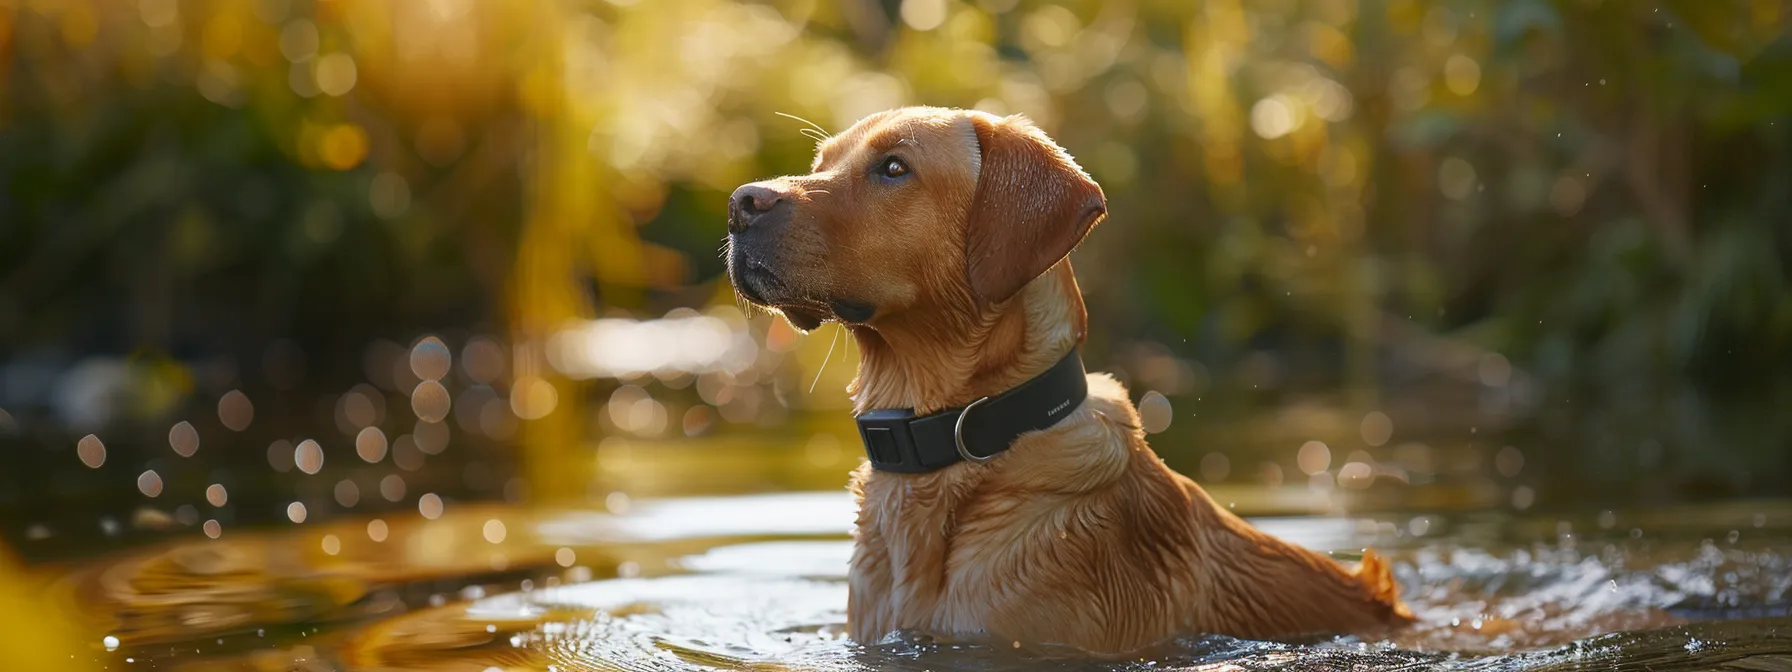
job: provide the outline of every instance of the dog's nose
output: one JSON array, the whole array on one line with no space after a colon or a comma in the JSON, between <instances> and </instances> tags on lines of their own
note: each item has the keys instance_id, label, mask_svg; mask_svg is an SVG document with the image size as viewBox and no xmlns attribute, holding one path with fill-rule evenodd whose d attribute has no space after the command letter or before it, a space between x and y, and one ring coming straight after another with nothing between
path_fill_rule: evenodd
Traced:
<instances>
[{"instance_id":1,"label":"dog's nose","mask_svg":"<svg viewBox=\"0 0 1792 672\"><path fill-rule=\"evenodd\" d=\"M759 217L770 211L784 199L784 193L762 183L754 183L740 186L731 196L730 206L729 231L733 233L740 233L750 228Z\"/></svg>"}]
</instances>

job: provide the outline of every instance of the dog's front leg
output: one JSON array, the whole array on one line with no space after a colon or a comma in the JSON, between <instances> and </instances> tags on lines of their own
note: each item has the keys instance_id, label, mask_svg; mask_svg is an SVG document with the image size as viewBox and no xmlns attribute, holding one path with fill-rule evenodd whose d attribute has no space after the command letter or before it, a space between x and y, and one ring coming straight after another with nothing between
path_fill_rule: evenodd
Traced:
<instances>
[{"instance_id":1,"label":"dog's front leg","mask_svg":"<svg viewBox=\"0 0 1792 672\"><path fill-rule=\"evenodd\" d=\"M854 548L848 574L847 628L851 638L862 643L874 643L895 628L893 603L891 597L893 584L886 544L875 524L868 524L871 516L861 505L858 520L854 533Z\"/></svg>"}]
</instances>

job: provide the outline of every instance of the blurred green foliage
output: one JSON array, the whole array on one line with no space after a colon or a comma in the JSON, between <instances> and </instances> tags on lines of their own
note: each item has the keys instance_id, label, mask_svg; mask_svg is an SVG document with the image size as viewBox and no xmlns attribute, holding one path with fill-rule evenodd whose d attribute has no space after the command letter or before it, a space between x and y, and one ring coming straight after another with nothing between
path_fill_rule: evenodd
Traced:
<instances>
[{"instance_id":1,"label":"blurred green foliage","mask_svg":"<svg viewBox=\"0 0 1792 672\"><path fill-rule=\"evenodd\" d=\"M1382 322L1407 319L1433 332L1456 332L1547 377L1620 385L1703 373L1733 380L1789 370L1792 317L1786 262L1792 255L1792 55L1786 2L1248 0L1039 3L1008 0L567 3L139 0L0 1L0 348L75 342L101 348L169 347L185 336L212 348L301 332L336 345L421 324L501 319L518 242L540 193L591 191L567 228L588 247L568 263L596 282L598 303L652 312L717 296L723 193L742 180L804 168L810 143L783 111L838 129L873 109L916 102L1026 113L1048 128L1105 185L1113 217L1077 256L1105 340L1160 339L1221 368L1255 348L1344 348L1337 365L1373 380L1372 350L1392 346ZM586 153L596 161L579 180L544 165L547 152ZM532 141L558 127L589 138L584 148Z\"/></svg>"}]
</instances>

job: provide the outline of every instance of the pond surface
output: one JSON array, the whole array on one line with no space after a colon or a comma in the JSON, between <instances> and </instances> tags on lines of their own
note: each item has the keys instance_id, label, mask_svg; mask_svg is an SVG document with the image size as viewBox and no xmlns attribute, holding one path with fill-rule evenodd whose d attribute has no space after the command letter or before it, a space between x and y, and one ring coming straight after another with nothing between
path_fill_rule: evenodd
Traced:
<instances>
[{"instance_id":1,"label":"pond surface","mask_svg":"<svg viewBox=\"0 0 1792 672\"><path fill-rule=\"evenodd\" d=\"M1522 517L1499 513L1254 519L1267 531L1348 559L1366 545L1389 552L1420 624L1385 641L1252 642L1220 637L1187 637L1120 660L1090 661L1071 652L1025 645L938 641L918 634L858 645L843 636L851 500L843 493L817 492L611 502L616 513L463 504L429 520L416 515L349 518L267 532L242 531L143 548L118 556L52 567L51 607L80 617L109 638L92 644L95 660L105 669L208 670L984 670L1506 669L1792 670L1792 501L1758 501L1664 510L1595 511L1583 516Z\"/></svg>"}]
</instances>

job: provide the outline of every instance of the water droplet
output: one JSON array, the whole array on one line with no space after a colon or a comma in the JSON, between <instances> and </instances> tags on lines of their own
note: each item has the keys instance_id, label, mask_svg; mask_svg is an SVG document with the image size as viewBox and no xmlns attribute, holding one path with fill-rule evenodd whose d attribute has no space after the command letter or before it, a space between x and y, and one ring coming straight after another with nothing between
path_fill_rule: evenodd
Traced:
<instances>
[{"instance_id":1,"label":"water droplet","mask_svg":"<svg viewBox=\"0 0 1792 672\"><path fill-rule=\"evenodd\" d=\"M306 519L308 514L305 506L302 502L290 502L286 509L286 514L290 521L296 524L302 524Z\"/></svg>"},{"instance_id":2,"label":"water droplet","mask_svg":"<svg viewBox=\"0 0 1792 672\"><path fill-rule=\"evenodd\" d=\"M332 556L338 555L341 550L341 541L333 534L329 534L324 536L321 542L321 547L325 554Z\"/></svg>"},{"instance_id":3,"label":"water droplet","mask_svg":"<svg viewBox=\"0 0 1792 672\"><path fill-rule=\"evenodd\" d=\"M168 436L169 445L177 454L183 457L192 457L199 447L200 439L195 428L188 421L181 421L172 427Z\"/></svg>"},{"instance_id":4,"label":"water droplet","mask_svg":"<svg viewBox=\"0 0 1792 672\"><path fill-rule=\"evenodd\" d=\"M507 530L505 525L501 520L491 519L486 522L483 527L483 536L490 543L495 544L499 544L503 542L507 535Z\"/></svg>"},{"instance_id":5,"label":"water droplet","mask_svg":"<svg viewBox=\"0 0 1792 672\"><path fill-rule=\"evenodd\" d=\"M367 533L370 539L376 543L383 542L387 539L389 531L388 526L383 520L377 518L370 521L367 525Z\"/></svg>"},{"instance_id":6,"label":"water droplet","mask_svg":"<svg viewBox=\"0 0 1792 672\"><path fill-rule=\"evenodd\" d=\"M118 649L120 645L120 641L116 636L108 635L102 639L102 643L107 651L114 651Z\"/></svg>"},{"instance_id":7,"label":"water droplet","mask_svg":"<svg viewBox=\"0 0 1792 672\"><path fill-rule=\"evenodd\" d=\"M563 547L556 551L555 556L555 563L564 568L570 568L576 561L576 554L572 549Z\"/></svg>"}]
</instances>

